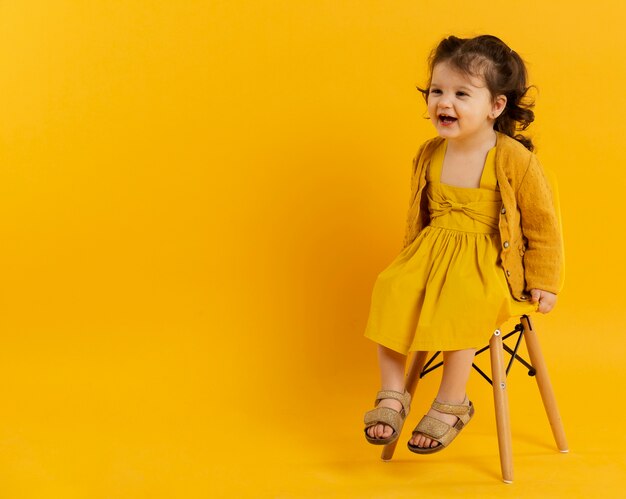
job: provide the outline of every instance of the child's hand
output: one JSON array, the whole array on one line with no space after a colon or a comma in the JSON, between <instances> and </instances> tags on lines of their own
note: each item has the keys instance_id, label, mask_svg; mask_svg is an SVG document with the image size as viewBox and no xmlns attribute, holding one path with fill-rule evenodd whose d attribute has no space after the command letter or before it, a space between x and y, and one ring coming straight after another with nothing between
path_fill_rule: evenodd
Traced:
<instances>
[{"instance_id":1,"label":"child's hand","mask_svg":"<svg viewBox=\"0 0 626 499\"><path fill-rule=\"evenodd\" d=\"M539 303L537 311L544 314L550 312L554 307L556 305L557 297L556 295L550 292L542 290L536 289L531 289L531 301L534 303Z\"/></svg>"}]
</instances>

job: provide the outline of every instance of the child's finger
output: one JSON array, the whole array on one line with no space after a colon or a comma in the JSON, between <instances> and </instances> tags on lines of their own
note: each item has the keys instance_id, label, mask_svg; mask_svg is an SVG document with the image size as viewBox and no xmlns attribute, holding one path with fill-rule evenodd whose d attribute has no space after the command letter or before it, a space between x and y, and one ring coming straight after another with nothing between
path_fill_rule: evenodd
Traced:
<instances>
[{"instance_id":1,"label":"child's finger","mask_svg":"<svg viewBox=\"0 0 626 499\"><path fill-rule=\"evenodd\" d=\"M544 299L545 300L540 301L538 311L545 314L550 312L552 309L554 305L552 302Z\"/></svg>"},{"instance_id":2,"label":"child's finger","mask_svg":"<svg viewBox=\"0 0 626 499\"><path fill-rule=\"evenodd\" d=\"M539 302L540 300L541 295L541 291L537 289L532 289L530 295L531 293L531 298L532 302Z\"/></svg>"}]
</instances>

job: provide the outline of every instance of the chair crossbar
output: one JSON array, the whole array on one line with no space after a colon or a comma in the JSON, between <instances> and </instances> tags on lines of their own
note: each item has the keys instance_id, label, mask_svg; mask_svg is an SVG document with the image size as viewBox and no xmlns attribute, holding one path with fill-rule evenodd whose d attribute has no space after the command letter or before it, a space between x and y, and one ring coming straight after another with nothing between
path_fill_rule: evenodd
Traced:
<instances>
[{"instance_id":1,"label":"chair crossbar","mask_svg":"<svg viewBox=\"0 0 626 499\"><path fill-rule=\"evenodd\" d=\"M505 372L507 376L515 360L519 362L527 368L529 376L535 376L536 370L531 364L518 354L518 352L524 332L524 328L521 322L515 326L513 330L502 337L503 342L502 344L503 348L510 356ZM439 357L442 351L436 351L425 364L419 375L420 379L444 365L442 361L432 365L435 360ZM490 385L494 385L492 379L473 362L472 368L478 372ZM518 335L516 339L514 349L504 343L504 340L516 334ZM488 345L476 351L475 357L488 350L490 345Z\"/></svg>"}]
</instances>

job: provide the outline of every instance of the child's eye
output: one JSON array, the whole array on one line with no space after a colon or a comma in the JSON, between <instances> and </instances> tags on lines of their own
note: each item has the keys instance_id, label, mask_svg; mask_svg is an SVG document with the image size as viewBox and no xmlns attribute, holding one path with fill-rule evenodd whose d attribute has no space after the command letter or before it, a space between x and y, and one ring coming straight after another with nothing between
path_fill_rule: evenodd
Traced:
<instances>
[{"instance_id":1,"label":"child's eye","mask_svg":"<svg viewBox=\"0 0 626 499\"><path fill-rule=\"evenodd\" d=\"M455 94L460 97L468 96L469 94L465 92L461 91L460 91Z\"/></svg>"},{"instance_id":2,"label":"child's eye","mask_svg":"<svg viewBox=\"0 0 626 499\"><path fill-rule=\"evenodd\" d=\"M441 90L439 89L433 88L435 89L431 89L430 88L429 93L434 94L441 94Z\"/></svg>"}]
</instances>

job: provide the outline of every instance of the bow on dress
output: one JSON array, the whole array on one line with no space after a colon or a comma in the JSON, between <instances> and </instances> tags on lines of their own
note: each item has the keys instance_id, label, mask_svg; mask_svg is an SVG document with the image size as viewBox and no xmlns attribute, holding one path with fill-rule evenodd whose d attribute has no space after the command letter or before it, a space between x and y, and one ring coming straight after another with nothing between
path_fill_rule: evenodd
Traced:
<instances>
[{"instance_id":1,"label":"bow on dress","mask_svg":"<svg viewBox=\"0 0 626 499\"><path fill-rule=\"evenodd\" d=\"M431 199L430 210L431 220L448 214L452 212L462 212L471 218L488 226L493 229L498 229L498 218L486 214L484 208L482 210L476 205L485 204L493 204L496 202L490 201L476 201L463 204L448 200L442 201L436 201Z\"/></svg>"}]
</instances>

